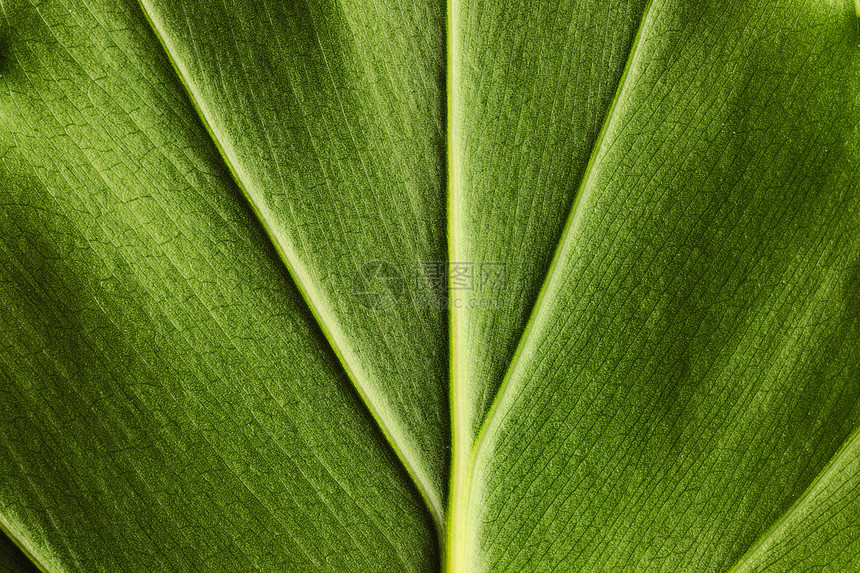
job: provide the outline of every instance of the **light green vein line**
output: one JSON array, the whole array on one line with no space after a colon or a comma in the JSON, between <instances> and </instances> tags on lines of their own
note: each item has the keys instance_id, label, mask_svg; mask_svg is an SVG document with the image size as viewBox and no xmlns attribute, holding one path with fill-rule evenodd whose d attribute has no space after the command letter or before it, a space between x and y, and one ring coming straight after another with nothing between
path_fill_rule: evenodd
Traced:
<instances>
[{"instance_id":1,"label":"light green vein line","mask_svg":"<svg viewBox=\"0 0 860 573\"><path fill-rule=\"evenodd\" d=\"M490 429L500 416L501 405L512 390L512 379L522 356L522 351L531 337L546 300L548 289L556 280L566 248L579 225L590 189L596 163L606 139L609 127L612 123L629 81L632 64L640 58L643 34L649 22L653 1L649 1L645 9L614 96L603 122L563 232L530 316L502 382L472 444L464 444L464 422L461 418L460 373L455 359L459 338L457 315L453 305L450 312L451 346L451 397L453 452L449 523L449 553L445 559L446 573L467 573L469 566L469 501L472 487L471 478L480 452ZM459 168L456 150L457 124L452 93L456 87L456 74L452 72L452 63L457 59L459 46L449 33L456 23L454 13L457 0L449 0L448 80L449 94L448 102L449 128L449 255L458 256L459 248L456 235L457 191Z\"/></svg>"},{"instance_id":2,"label":"light green vein line","mask_svg":"<svg viewBox=\"0 0 860 573\"><path fill-rule=\"evenodd\" d=\"M804 492L773 524L762 536L751 545L749 549L727 573L737 573L753 559L757 553L763 550L771 539L775 537L783 527L787 525L791 518L804 507L809 500L817 493L818 489L828 481L836 470L838 463L846 456L856 453L856 449L860 448L860 427L857 427L813 480Z\"/></svg>"},{"instance_id":3,"label":"light green vein line","mask_svg":"<svg viewBox=\"0 0 860 573\"><path fill-rule=\"evenodd\" d=\"M35 567L44 573L52 573L39 559L34 552L30 551L22 541L19 536L15 533L10 525L1 515L0 518L0 533L6 536L13 544L17 546L20 550Z\"/></svg>"},{"instance_id":4,"label":"light green vein line","mask_svg":"<svg viewBox=\"0 0 860 573\"><path fill-rule=\"evenodd\" d=\"M619 106L631 80L631 71L633 64L641 58L644 33L651 19L654 0L650 0L646 6L615 94L600 130L563 232L523 333L499 389L474 441L468 466L471 474L482 449L486 444L486 439L493 426L502 414L501 406L513 390L514 375L520 365L523 351L532 337L546 301L548 292L558 279L563 258L572 244L572 238L579 227L592 185L596 164L605 143L607 133L615 118Z\"/></svg>"},{"instance_id":5,"label":"light green vein line","mask_svg":"<svg viewBox=\"0 0 860 573\"><path fill-rule=\"evenodd\" d=\"M444 539L445 527L441 500L434 494L428 477L421 472L395 437L391 427L387 424L378 404L374 401L348 357L352 353L339 341L345 337L339 328L324 321L321 306L309 292L307 285L311 283L310 278L301 265L288 255L289 247L280 240L272 224L254 200L239 174L235 164L227 152L210 119L200 105L200 95L190 85L176 60L163 32L142 0L138 0L140 7L190 101L235 182L259 221L281 260L291 275L301 295L357 392L412 481L431 515L440 540Z\"/></svg>"},{"instance_id":6,"label":"light green vein line","mask_svg":"<svg viewBox=\"0 0 860 573\"><path fill-rule=\"evenodd\" d=\"M465 382L460 350L463 340L461 311L455 305L449 305L449 400L451 416L451 449L452 453L449 500L447 553L443 554L443 570L449 573L467 572L468 564L467 556L468 534L467 516L468 510L468 460L470 448L465 403ZM457 34L457 12L459 8L458 0L447 0L446 31L447 155L447 227L448 261L462 260L462 246L460 242L460 223L461 163L459 139L459 118L457 110L458 83L457 64L459 57L459 38Z\"/></svg>"}]
</instances>

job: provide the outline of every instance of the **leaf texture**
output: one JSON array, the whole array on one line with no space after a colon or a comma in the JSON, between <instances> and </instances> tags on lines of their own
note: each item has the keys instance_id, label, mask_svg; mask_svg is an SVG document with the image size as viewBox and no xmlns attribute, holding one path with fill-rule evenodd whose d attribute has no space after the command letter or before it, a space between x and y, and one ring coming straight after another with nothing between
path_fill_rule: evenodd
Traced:
<instances>
[{"instance_id":1,"label":"leaf texture","mask_svg":"<svg viewBox=\"0 0 860 573\"><path fill-rule=\"evenodd\" d=\"M860 35L856 0L640 0L529 2L351 0L180 2L157 0L0 0L0 533L0 571L446 571L450 573L583 571L846 572L860 569Z\"/></svg>"},{"instance_id":2,"label":"leaf texture","mask_svg":"<svg viewBox=\"0 0 860 573\"><path fill-rule=\"evenodd\" d=\"M12 540L5 536L0 536L0 572L5 573L38 573L39 570L25 554L14 544Z\"/></svg>"},{"instance_id":3,"label":"leaf texture","mask_svg":"<svg viewBox=\"0 0 860 573\"><path fill-rule=\"evenodd\" d=\"M616 101L600 139L540 298L476 452L468 502L474 559L482 570L515 571L540 562L540 570L726 570L802 494L857 426L860 352L858 153L858 54L853 9L843 2L754 2L693 10L688 2L652 2Z\"/></svg>"},{"instance_id":4,"label":"leaf texture","mask_svg":"<svg viewBox=\"0 0 860 573\"><path fill-rule=\"evenodd\" d=\"M440 519L448 457L446 315L444 307L419 299L417 285L425 265L445 260L442 109L443 15L438 5L423 0L405 10L395 2L365 2L350 6L330 2L288 3L277 1L213 4L144 0L143 6L233 172L295 278L308 303L362 396ZM394 269L395 304L364 304L354 296L368 266L377 260Z\"/></svg>"},{"instance_id":5,"label":"leaf texture","mask_svg":"<svg viewBox=\"0 0 860 573\"><path fill-rule=\"evenodd\" d=\"M356 394L189 103L143 14L136 6L58 4L37 7L20 2L4 6L9 37L2 97L3 141L12 144L3 155L0 264L2 397L0 404L0 524L49 571L274 570L424 570L437 559L433 527L419 495Z\"/></svg>"}]
</instances>

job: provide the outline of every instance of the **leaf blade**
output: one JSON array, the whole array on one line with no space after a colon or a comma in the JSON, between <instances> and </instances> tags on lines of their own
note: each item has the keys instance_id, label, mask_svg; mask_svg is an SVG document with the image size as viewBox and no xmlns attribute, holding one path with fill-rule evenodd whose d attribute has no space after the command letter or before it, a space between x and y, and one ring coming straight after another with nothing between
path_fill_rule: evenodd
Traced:
<instances>
[{"instance_id":1,"label":"leaf blade","mask_svg":"<svg viewBox=\"0 0 860 573\"><path fill-rule=\"evenodd\" d=\"M35 566L25 553L9 538L4 533L0 538L0 570L4 573L37 573L42 570Z\"/></svg>"},{"instance_id":2,"label":"leaf blade","mask_svg":"<svg viewBox=\"0 0 860 573\"><path fill-rule=\"evenodd\" d=\"M824 343L815 360L829 354L833 364L809 367L800 348L756 360L788 360L795 368L769 374L786 395L779 403L796 417L809 408L813 428L795 432L822 446L807 469L769 469L798 494L857 422L850 395L857 390L856 345L839 346L838 340L856 340L856 240L848 231L858 223L851 174L857 161L856 55L847 4L786 4L798 18L790 23L764 18L770 4L696 12L685 2L662 2L646 38L646 56L633 69L638 76L597 160L590 203L557 256L564 269L546 289L547 306L520 350L521 358L477 456L473 504L481 509L471 522L476 569L508 570L527 562L545 567L620 569L709 568L738 556L730 544L751 536L708 506L708 500L740 494L715 490L706 469L696 470L682 460L703 447L713 461L719 452L695 444L691 436L696 429L739 448L737 433L719 434L719 420L696 419L705 403L728 412L735 399L698 369L711 345L747 335L739 325L761 323L759 336L781 338L765 303L758 318L745 318L745 298L756 299L731 264L744 264L744 249L725 233L736 222L762 250L756 272L790 272L808 281L792 288L767 282L754 288L792 298L770 298L773 309L792 309L809 339ZM748 462L735 462L739 480L784 508L792 498L763 477L758 483ZM790 228L799 203L810 213L807 242L783 237L775 220ZM772 447L804 468L798 442L758 437L752 444ZM818 404L807 389L791 393L784 384L794 376L826 384ZM707 80L733 48L745 52L729 75ZM752 503L742 509L741 523L768 523L767 511ZM701 491L695 510L668 491L693 479L689 496ZM729 353L741 364L759 352L749 339ZM790 141L770 164L761 160L771 140ZM670 135L698 121L711 128L696 137ZM667 468L656 466L650 479L644 460L666 454ZM774 96L763 101L751 99L760 80ZM502 554L501 544L477 545L488 538L519 548L515 554ZM742 378L751 393L758 383L751 368ZM683 537L700 532L712 536L693 546ZM759 165L760 188L742 169ZM759 207L763 191L780 214ZM624 413L629 409L643 417L638 428ZM661 310L660 299L679 303L675 311ZM724 288L731 281L721 300L703 287ZM808 154L801 143L825 141ZM666 189L676 204L655 199ZM733 208L707 198L728 198ZM622 482L596 483L597 475ZM695 347L687 354L682 350L688 338ZM815 72L803 70L805 55ZM663 451L677 441L681 450ZM774 250L778 240L792 246ZM705 86L723 86L716 95ZM597 489L585 497L586 483ZM762 415L780 419L774 409ZM660 158L652 166L643 157ZM697 514L703 525L690 525Z\"/></svg>"},{"instance_id":3,"label":"leaf blade","mask_svg":"<svg viewBox=\"0 0 860 573\"><path fill-rule=\"evenodd\" d=\"M802 569L824 571L851 570L859 561L857 541L859 537L853 517L857 511L857 483L860 458L858 434L856 430L815 480L810 487L756 544L738 562L730 571L773 571Z\"/></svg>"},{"instance_id":4,"label":"leaf blade","mask_svg":"<svg viewBox=\"0 0 860 573\"><path fill-rule=\"evenodd\" d=\"M0 447L0 508L6 528L54 570L247 570L252 569L429 570L438 558L432 524L416 491L353 392L267 239L249 211L190 107L137 6L103 3L92 11L78 2L37 7L22 1L3 5L9 53L3 74L1 134L3 144L0 259L0 380L0 427L5 442Z\"/></svg>"},{"instance_id":5,"label":"leaf blade","mask_svg":"<svg viewBox=\"0 0 860 573\"><path fill-rule=\"evenodd\" d=\"M324 2L296 5L260 3L228 6L181 6L171 2L142 2L248 193L251 202L266 222L294 277L357 387L405 462L441 526L447 464L446 339L443 311L421 299L420 271L425 264L444 260L441 155L438 110L441 100L436 78L442 71L438 52L428 51L441 42L434 22L441 16L430 2L415 7L429 19L418 28L412 15L400 13L395 6L380 8L383 27L372 16L376 5L352 11ZM350 296L367 265L379 260L407 283L400 299L382 309L360 305ZM375 33L393 45L382 48L392 61L378 64ZM283 89L273 89L272 82L283 82ZM259 35L267 36L267 43L255 42ZM196 45L185 39L200 36Z\"/></svg>"}]
</instances>

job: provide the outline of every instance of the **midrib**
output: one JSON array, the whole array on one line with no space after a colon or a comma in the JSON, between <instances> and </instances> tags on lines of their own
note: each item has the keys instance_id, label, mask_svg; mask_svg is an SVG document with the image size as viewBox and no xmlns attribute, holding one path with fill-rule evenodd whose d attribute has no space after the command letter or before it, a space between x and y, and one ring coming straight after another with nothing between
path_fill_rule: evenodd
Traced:
<instances>
[{"instance_id":1,"label":"midrib","mask_svg":"<svg viewBox=\"0 0 860 573\"><path fill-rule=\"evenodd\" d=\"M449 573L464 573L468 570L467 549L469 544L466 520L468 516L468 487L470 439L468 430L466 384L465 373L461 362L463 355L462 311L449 303L449 397L451 416L451 448L452 452L448 515L446 531L448 538L444 544L443 570ZM457 100L459 93L457 62L459 58L458 14L459 0L448 0L446 23L446 69L447 119L446 148L447 152L447 220L448 261L463 261L460 223L462 183L460 148L460 119L458 115Z\"/></svg>"}]
</instances>

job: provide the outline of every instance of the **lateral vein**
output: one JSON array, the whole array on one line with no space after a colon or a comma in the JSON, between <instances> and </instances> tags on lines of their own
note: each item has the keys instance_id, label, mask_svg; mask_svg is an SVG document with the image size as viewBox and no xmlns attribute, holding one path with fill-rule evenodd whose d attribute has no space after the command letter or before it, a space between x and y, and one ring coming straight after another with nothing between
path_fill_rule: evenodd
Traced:
<instances>
[{"instance_id":1,"label":"lateral vein","mask_svg":"<svg viewBox=\"0 0 860 573\"><path fill-rule=\"evenodd\" d=\"M397 441L365 385L346 356L350 353L340 340L343 334L337 326L328 324L324 321L320 303L314 299L306 283L310 282L307 274L301 271L301 266L288 255L288 248L277 236L274 226L254 200L223 143L216 133L214 126L200 104L200 95L191 87L169 47L164 34L142 0L137 1L153 33L163 50L196 113L218 151L234 182L242 193L282 262L287 269L308 308L355 389L415 486L432 518L439 538L444 538L444 517L441 501L433 492L427 481L427 477L422 475L403 447Z\"/></svg>"},{"instance_id":2,"label":"lateral vein","mask_svg":"<svg viewBox=\"0 0 860 573\"><path fill-rule=\"evenodd\" d=\"M489 429L500 415L502 404L512 390L512 380L520 361L523 349L528 343L543 309L549 289L559 271L562 256L581 220L591 188L590 184L594 174L596 164L606 142L606 135L616 116L619 103L630 81L632 65L640 56L644 32L648 25L655 0L650 0L645 8L614 96L602 124L566 223L538 295L533 306L529 319L524 329L500 386L474 440L469 461L469 474L473 470Z\"/></svg>"},{"instance_id":3,"label":"lateral vein","mask_svg":"<svg viewBox=\"0 0 860 573\"><path fill-rule=\"evenodd\" d=\"M738 573L757 554L764 549L769 541L787 524L794 514L800 511L813 496L821 485L826 484L832 475L840 460L852 453L856 455L860 447L860 425L853 431L829 460L812 480L804 491L790 507L786 509L758 539L751 544L749 548L727 573Z\"/></svg>"}]
</instances>

